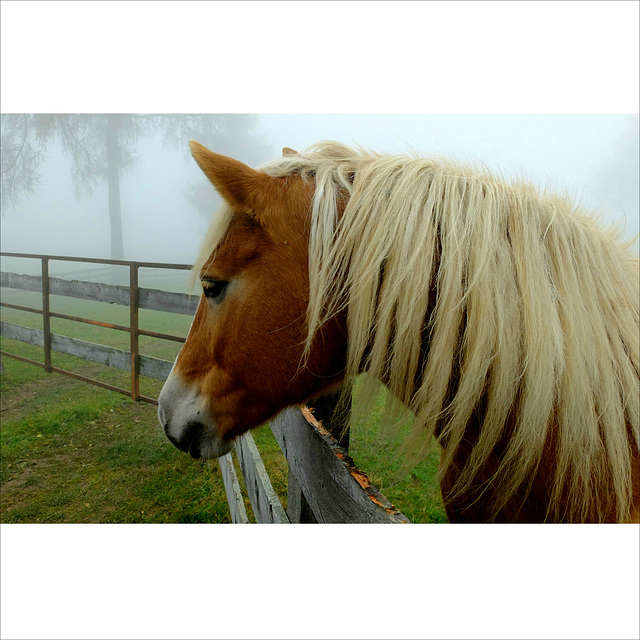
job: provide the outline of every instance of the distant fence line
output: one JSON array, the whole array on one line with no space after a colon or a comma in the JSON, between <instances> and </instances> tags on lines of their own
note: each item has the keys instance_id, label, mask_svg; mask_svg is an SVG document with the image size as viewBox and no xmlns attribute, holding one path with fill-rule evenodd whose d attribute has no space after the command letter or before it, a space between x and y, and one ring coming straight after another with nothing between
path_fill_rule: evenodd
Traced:
<instances>
[{"instance_id":1,"label":"distant fence line","mask_svg":"<svg viewBox=\"0 0 640 640\"><path fill-rule=\"evenodd\" d=\"M41 259L42 275L34 276L0 271L0 287L42 293L42 309L1 302L1 306L43 315L43 330L33 329L4 321L0 321L0 333L3 337L43 347L44 363L1 350L1 355L16 359L130 396L134 400L157 404L157 399L144 396L139 392L139 375L165 381L174 363L140 354L138 340L140 335L182 342L186 338L144 330L139 327L139 308L189 315L195 314L200 297L138 287L138 269L147 268L187 270L190 265L106 260L1 252L2 257ZM341 432L346 417L335 412L335 404L326 403L318 408L324 416L321 424L307 406L288 408L270 422L270 427L289 464L287 511L283 507L272 485L252 436L249 432L237 439L234 447L252 509L258 522L287 523L294 522L405 523L409 520L387 500L358 468L343 446L330 434ZM50 295L58 295L126 306L130 308L130 324L124 326L53 312L50 308ZM55 260L125 266L129 268L130 282L128 287L80 280L68 280L49 276L49 263ZM50 320L52 316L128 332L131 338L129 351L51 333ZM52 350L131 372L131 389L127 390L52 366ZM227 453L219 462L233 523L249 523L242 493L231 454Z\"/></svg>"},{"instance_id":2,"label":"distant fence line","mask_svg":"<svg viewBox=\"0 0 640 640\"><path fill-rule=\"evenodd\" d=\"M130 371L131 366L130 353L127 351L95 343L56 334L51 334L51 349L59 353L76 356L89 361L126 371ZM38 346L45 347L44 333L42 330L28 328L3 321L0 321L0 335L7 338ZM139 355L139 375L165 381L171 371L172 363L167 361L143 355ZM2 354L12 357L9 353L3 352Z\"/></svg>"},{"instance_id":3,"label":"distant fence line","mask_svg":"<svg viewBox=\"0 0 640 640\"><path fill-rule=\"evenodd\" d=\"M2 354L39 366L43 366L47 372L56 372L128 395L134 400L157 404L157 400L140 394L139 379L141 368L156 379L170 363L139 355L139 335L174 341L183 342L185 338L144 330L139 327L139 308L193 315L198 303L199 297L138 287L139 269L145 267L160 269L189 270L191 265L162 263L156 263L1 252L2 257L37 259L41 261L41 276L34 276L0 271L0 286L9 288L42 293L42 304L40 309L2 302L1 306L43 315L43 331L2 323L2 334L15 339L44 346L44 363L7 353ZM53 312L50 307L50 295L58 295L126 306L130 309L129 326L124 326ZM51 333L49 320L53 317L65 319L126 332L130 334L130 348L128 352L94 343L67 338ZM76 262L128 267L129 273L129 287L77 280L67 280L49 275L51 261ZM130 371L131 375L130 391L52 366L52 350L74 355L110 366Z\"/></svg>"},{"instance_id":4,"label":"distant fence line","mask_svg":"<svg viewBox=\"0 0 640 640\"><path fill-rule=\"evenodd\" d=\"M130 287L88 281L74 280L69 280L49 276L49 295L57 295L128 306L130 305ZM169 312L188 315L194 315L200 297L138 287L138 308ZM8 272L0 272L0 286L35 292L42 292L42 276L33 276Z\"/></svg>"}]
</instances>

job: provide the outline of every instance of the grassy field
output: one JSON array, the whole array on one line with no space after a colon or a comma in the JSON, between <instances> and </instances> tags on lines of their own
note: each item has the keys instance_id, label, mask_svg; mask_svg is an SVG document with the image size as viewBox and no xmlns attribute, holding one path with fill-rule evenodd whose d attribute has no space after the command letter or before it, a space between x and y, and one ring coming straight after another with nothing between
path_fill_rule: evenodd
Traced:
<instances>
[{"instance_id":1,"label":"grassy field","mask_svg":"<svg viewBox=\"0 0 640 640\"><path fill-rule=\"evenodd\" d=\"M0 514L2 522L43 523L63 522L106 523L219 523L231 521L217 461L196 461L175 449L161 433L154 406L130 401L126 396L71 379L13 359L3 358L4 372L0 380L2 428L0 432ZM370 419L357 421L352 428L350 454L378 488L414 522L445 522L445 517L438 488L434 481L438 461L435 453L405 476L398 478L399 459L394 445L377 434L383 408L377 406ZM252 432L276 491L286 507L287 463L267 425ZM52 308L61 312L128 325L128 308L52 296ZM129 337L126 333L53 318L52 332L128 350ZM72 356L53 353L53 365L125 388L129 386L129 373L89 363ZM144 329L186 336L191 317L141 310L140 325ZM140 336L141 353L173 361L181 345ZM34 328L43 328L41 316L3 308L2 320ZM2 338L2 349L42 362L42 348ZM3 290L3 300L27 306L38 306L40 295ZM141 393L157 398L162 382L141 377ZM252 518L247 498L247 511Z\"/></svg>"}]
</instances>

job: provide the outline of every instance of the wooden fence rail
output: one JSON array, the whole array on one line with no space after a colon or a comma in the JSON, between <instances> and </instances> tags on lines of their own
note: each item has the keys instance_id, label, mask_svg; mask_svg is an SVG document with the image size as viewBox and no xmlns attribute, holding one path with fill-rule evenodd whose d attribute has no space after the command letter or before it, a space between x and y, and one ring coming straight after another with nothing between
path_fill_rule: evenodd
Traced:
<instances>
[{"instance_id":1,"label":"wooden fence rail","mask_svg":"<svg viewBox=\"0 0 640 640\"><path fill-rule=\"evenodd\" d=\"M130 307L130 287L77 280L67 280L49 276L49 295L58 295L126 306ZM139 297L138 308L169 312L188 315L194 315L200 297L138 287L138 293ZM0 286L5 287L40 293L42 289L42 277L6 272L0 272Z\"/></svg>"},{"instance_id":2,"label":"wooden fence rail","mask_svg":"<svg viewBox=\"0 0 640 640\"><path fill-rule=\"evenodd\" d=\"M157 400L139 394L139 375L165 380L174 363L139 354L138 335L184 342L185 338L143 330L138 325L138 310L142 308L189 315L195 314L199 297L138 287L138 271L140 267L163 269L190 269L187 265L117 261L1 252L0 256L41 259L42 276L34 276L0 271L0 287L42 293L42 309L0 302L5 307L43 315L43 330L33 329L0 320L0 333L2 337L44 347L44 364L3 350L0 354L128 395L133 399L157 404ZM405 523L409 520L377 490L348 454L348 431L342 429L349 415L342 404L338 410L335 397L324 396L315 404L316 415L306 406L288 408L269 423L289 466L289 473L286 511L274 490L256 445L249 432L238 438L233 449L243 477L248 497L257 523ZM52 312L49 305L51 294L121 305L130 307L130 326L123 326ZM128 266L130 273L130 287L78 280L68 280L49 276L49 262L57 260ZM130 332L132 348L128 351L51 333L50 317L62 318ZM131 390L126 390L51 366L53 351L131 372ZM219 460L220 467L233 523L249 523L248 515L231 451Z\"/></svg>"},{"instance_id":3,"label":"wooden fence rail","mask_svg":"<svg viewBox=\"0 0 640 640\"><path fill-rule=\"evenodd\" d=\"M76 356L89 361L126 371L130 371L131 365L130 353L127 351L91 342L51 333L51 350L64 354ZM0 335L7 338L38 346L44 346L44 332L37 329L32 329L6 322L0 320ZM144 355L139 355L139 374L148 377L160 380L166 380L172 368L172 363L167 361Z\"/></svg>"}]
</instances>

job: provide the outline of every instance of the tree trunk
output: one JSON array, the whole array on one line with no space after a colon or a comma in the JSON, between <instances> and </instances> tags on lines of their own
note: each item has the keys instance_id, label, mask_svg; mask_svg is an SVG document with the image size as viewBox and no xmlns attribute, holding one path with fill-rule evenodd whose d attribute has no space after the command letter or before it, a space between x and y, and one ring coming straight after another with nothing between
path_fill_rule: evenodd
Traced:
<instances>
[{"instance_id":1,"label":"tree trunk","mask_svg":"<svg viewBox=\"0 0 640 640\"><path fill-rule=\"evenodd\" d=\"M119 179L120 173L120 161L118 132L119 128L119 115L108 115L106 129L107 170L108 174L109 206L111 245L111 259L124 259L121 207Z\"/></svg>"}]
</instances>

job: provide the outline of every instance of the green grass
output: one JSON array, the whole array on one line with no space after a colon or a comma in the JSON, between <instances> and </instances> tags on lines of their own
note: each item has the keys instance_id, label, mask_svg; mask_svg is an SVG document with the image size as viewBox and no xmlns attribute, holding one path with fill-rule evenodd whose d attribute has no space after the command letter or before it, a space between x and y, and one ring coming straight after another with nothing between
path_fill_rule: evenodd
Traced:
<instances>
[{"instance_id":1,"label":"green grass","mask_svg":"<svg viewBox=\"0 0 640 640\"><path fill-rule=\"evenodd\" d=\"M2 429L0 435L0 521L10 523L80 522L99 523L230 522L229 511L217 461L195 461L171 446L158 425L155 406L132 402L128 397L3 357L4 373L0 379ZM378 405L371 416L354 424L351 434L350 455L371 480L413 522L446 522L438 487L434 480L437 464L436 452L404 476L399 476L400 460L397 445L378 434L383 409ZM267 425L252 431L275 490L286 507L287 464ZM128 350L129 337L126 333L58 319L52 319L53 332ZM129 373L53 352L53 365L127 389L130 385ZM63 306L56 301L60 312L128 325L128 308L65 298ZM191 317L143 310L140 324L144 329L186 336ZM141 353L173 361L181 345L141 336ZM2 320L34 328L42 328L42 319L38 315L2 308ZM42 348L2 338L2 349L42 362ZM37 306L39 295L21 293L10 300L3 289L3 300L27 306ZM163 383L142 377L141 393L156 398ZM247 497L247 512L253 517Z\"/></svg>"},{"instance_id":2,"label":"green grass","mask_svg":"<svg viewBox=\"0 0 640 640\"><path fill-rule=\"evenodd\" d=\"M351 424L349 452L360 469L366 473L373 484L398 508L414 523L436 523L447 522L439 486L436 480L439 461L439 449L435 443L430 454L422 461L407 471L404 467L405 458L401 446L402 441L410 426L410 421L406 419L400 423L397 432L392 433L382 428L387 392L381 385L377 399L370 412L363 416L357 410ZM356 398L358 386L356 383Z\"/></svg>"},{"instance_id":3,"label":"green grass","mask_svg":"<svg viewBox=\"0 0 640 640\"><path fill-rule=\"evenodd\" d=\"M229 521L225 495L217 464L194 461L175 449L161 433L153 406L135 403L124 396L54 374L49 374L28 364L4 359L5 372L2 378L2 426L0 437L1 522L82 522L101 523L222 522Z\"/></svg>"}]
</instances>

